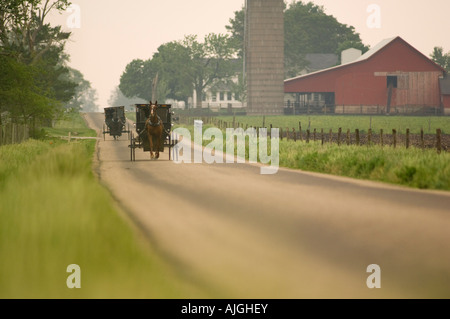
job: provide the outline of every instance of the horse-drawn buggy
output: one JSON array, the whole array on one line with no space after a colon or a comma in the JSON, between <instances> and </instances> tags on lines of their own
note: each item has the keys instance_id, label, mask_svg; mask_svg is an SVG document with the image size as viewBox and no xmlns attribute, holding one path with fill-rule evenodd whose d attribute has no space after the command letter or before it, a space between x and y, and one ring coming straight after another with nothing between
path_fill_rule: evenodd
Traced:
<instances>
[{"instance_id":1,"label":"horse-drawn buggy","mask_svg":"<svg viewBox=\"0 0 450 319\"><path fill-rule=\"evenodd\" d=\"M150 104L135 104L136 120L135 124L136 136L132 131L129 144L131 161L135 161L135 152L136 148L142 148L144 152L150 152L150 159L159 159L159 152L164 152L166 146L169 150L169 159L170 161L172 148L177 142L172 135L172 113L170 104L159 104L150 102Z\"/></svg>"},{"instance_id":2,"label":"horse-drawn buggy","mask_svg":"<svg viewBox=\"0 0 450 319\"><path fill-rule=\"evenodd\" d=\"M109 107L104 109L105 117L105 122L103 126L103 132L104 140L106 139L105 134L109 134L114 137L115 140L123 134L121 133L126 133L130 134L132 132L128 129L125 129L127 125L126 123L125 108L124 106L119 106L115 107Z\"/></svg>"}]
</instances>

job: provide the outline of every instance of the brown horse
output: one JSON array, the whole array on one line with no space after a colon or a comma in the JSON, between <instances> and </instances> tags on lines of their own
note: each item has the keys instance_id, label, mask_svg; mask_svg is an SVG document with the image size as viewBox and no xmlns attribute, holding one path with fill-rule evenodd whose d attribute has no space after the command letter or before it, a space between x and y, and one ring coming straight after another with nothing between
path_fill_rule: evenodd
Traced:
<instances>
[{"instance_id":1,"label":"brown horse","mask_svg":"<svg viewBox=\"0 0 450 319\"><path fill-rule=\"evenodd\" d=\"M160 144L163 132L163 123L161 119L156 112L157 104L157 100L153 105L150 100L150 115L145 124L150 145L150 158L152 159L156 158L157 160L159 157ZM154 149L153 137L156 139L156 148ZM154 150L156 154L156 157L153 152Z\"/></svg>"}]
</instances>

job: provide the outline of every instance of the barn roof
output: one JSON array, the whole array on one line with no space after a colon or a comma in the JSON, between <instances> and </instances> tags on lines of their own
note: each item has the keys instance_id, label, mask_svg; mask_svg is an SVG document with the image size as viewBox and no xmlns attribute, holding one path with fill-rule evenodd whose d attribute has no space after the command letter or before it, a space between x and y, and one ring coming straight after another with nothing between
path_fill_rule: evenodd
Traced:
<instances>
[{"instance_id":1,"label":"barn roof","mask_svg":"<svg viewBox=\"0 0 450 319\"><path fill-rule=\"evenodd\" d=\"M443 71L446 71L442 67L435 63L419 51L406 42L401 37L397 36L397 37L388 38L383 40L376 45L356 60L348 63L321 70L292 78L284 80L287 82L301 78L305 78L314 75L326 72L345 67L352 65L358 64L368 60L369 59L380 52L390 44L397 40L401 40L407 45L432 63Z\"/></svg>"}]
</instances>

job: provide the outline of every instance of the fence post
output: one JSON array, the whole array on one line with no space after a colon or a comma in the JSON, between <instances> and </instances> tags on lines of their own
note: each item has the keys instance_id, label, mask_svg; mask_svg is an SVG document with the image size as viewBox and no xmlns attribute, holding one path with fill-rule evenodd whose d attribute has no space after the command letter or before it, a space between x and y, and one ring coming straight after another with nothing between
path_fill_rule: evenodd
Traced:
<instances>
[{"instance_id":1,"label":"fence post","mask_svg":"<svg viewBox=\"0 0 450 319\"><path fill-rule=\"evenodd\" d=\"M303 141L302 128L300 120L299 122L299 135L300 141Z\"/></svg>"},{"instance_id":2,"label":"fence post","mask_svg":"<svg viewBox=\"0 0 450 319\"><path fill-rule=\"evenodd\" d=\"M384 145L384 144L383 129L380 129L380 146L383 147Z\"/></svg>"},{"instance_id":3,"label":"fence post","mask_svg":"<svg viewBox=\"0 0 450 319\"><path fill-rule=\"evenodd\" d=\"M294 142L298 141L297 140L297 135L295 129L296 128L292 128Z\"/></svg>"},{"instance_id":4,"label":"fence post","mask_svg":"<svg viewBox=\"0 0 450 319\"><path fill-rule=\"evenodd\" d=\"M421 142L421 148L424 149L424 132L423 128L421 128L421 132L420 136Z\"/></svg>"},{"instance_id":5,"label":"fence post","mask_svg":"<svg viewBox=\"0 0 450 319\"><path fill-rule=\"evenodd\" d=\"M355 130L356 140L356 145L359 146L360 144L360 140L359 129L357 129Z\"/></svg>"},{"instance_id":6,"label":"fence post","mask_svg":"<svg viewBox=\"0 0 450 319\"><path fill-rule=\"evenodd\" d=\"M410 143L410 129L408 129L410 128L406 129L406 148L409 149Z\"/></svg>"},{"instance_id":7,"label":"fence post","mask_svg":"<svg viewBox=\"0 0 450 319\"><path fill-rule=\"evenodd\" d=\"M341 138L342 128L339 128L338 131L338 136L337 141L339 147L341 144Z\"/></svg>"},{"instance_id":8,"label":"fence post","mask_svg":"<svg viewBox=\"0 0 450 319\"><path fill-rule=\"evenodd\" d=\"M442 149L441 140L441 129L437 129L436 134L436 143L437 153L440 154L441 154Z\"/></svg>"},{"instance_id":9,"label":"fence post","mask_svg":"<svg viewBox=\"0 0 450 319\"><path fill-rule=\"evenodd\" d=\"M324 131L322 127L321 132L321 145L324 145Z\"/></svg>"},{"instance_id":10,"label":"fence post","mask_svg":"<svg viewBox=\"0 0 450 319\"><path fill-rule=\"evenodd\" d=\"M397 138L396 133L397 133L396 129L394 129L392 130L393 136L393 147L396 148L397 140Z\"/></svg>"},{"instance_id":11,"label":"fence post","mask_svg":"<svg viewBox=\"0 0 450 319\"><path fill-rule=\"evenodd\" d=\"M313 135L313 140L316 141L316 128L314 128Z\"/></svg>"},{"instance_id":12,"label":"fence post","mask_svg":"<svg viewBox=\"0 0 450 319\"><path fill-rule=\"evenodd\" d=\"M369 128L368 133L368 146L370 146L372 142L372 130L373 129Z\"/></svg>"},{"instance_id":13,"label":"fence post","mask_svg":"<svg viewBox=\"0 0 450 319\"><path fill-rule=\"evenodd\" d=\"M310 139L310 130L308 129L307 131L306 142L309 143Z\"/></svg>"}]
</instances>

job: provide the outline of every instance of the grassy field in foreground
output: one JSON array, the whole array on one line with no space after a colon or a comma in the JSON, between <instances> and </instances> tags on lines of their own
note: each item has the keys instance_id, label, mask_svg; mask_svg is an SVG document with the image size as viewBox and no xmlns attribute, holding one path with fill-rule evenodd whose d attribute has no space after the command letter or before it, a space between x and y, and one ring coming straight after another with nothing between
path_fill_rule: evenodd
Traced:
<instances>
[{"instance_id":1,"label":"grassy field in foreground","mask_svg":"<svg viewBox=\"0 0 450 319\"><path fill-rule=\"evenodd\" d=\"M91 169L95 141L68 142L56 137L39 140L31 140L19 145L0 146L0 299L19 298L192 298L204 296L182 280L164 263L144 240L117 211L108 191L98 183ZM75 115L48 132L51 136L64 135L69 131L90 135L96 134L86 129L80 117ZM81 267L81 289L68 289L66 282L68 277L67 266L75 263Z\"/></svg>"}]
</instances>

